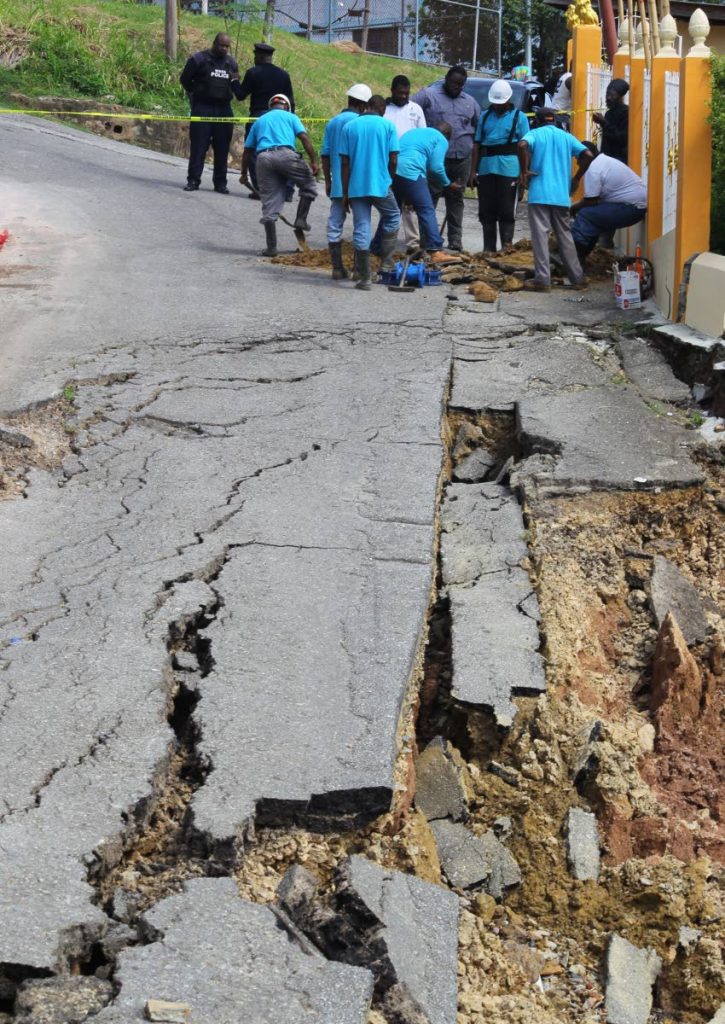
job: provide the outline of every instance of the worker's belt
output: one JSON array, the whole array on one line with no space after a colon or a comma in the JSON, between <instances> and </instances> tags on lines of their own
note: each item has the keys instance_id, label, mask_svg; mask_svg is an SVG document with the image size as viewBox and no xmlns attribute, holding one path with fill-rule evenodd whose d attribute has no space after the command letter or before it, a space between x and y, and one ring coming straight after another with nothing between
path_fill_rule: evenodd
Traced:
<instances>
[{"instance_id":1,"label":"worker's belt","mask_svg":"<svg viewBox=\"0 0 725 1024\"><path fill-rule=\"evenodd\" d=\"M287 145L282 145L278 146L274 146L268 147L261 151L260 156L264 154L264 153L281 150L290 150L294 151L294 147Z\"/></svg>"},{"instance_id":2,"label":"worker's belt","mask_svg":"<svg viewBox=\"0 0 725 1024\"><path fill-rule=\"evenodd\" d=\"M480 152L482 157L517 155L517 143L507 143L503 144L490 146L482 146Z\"/></svg>"}]
</instances>

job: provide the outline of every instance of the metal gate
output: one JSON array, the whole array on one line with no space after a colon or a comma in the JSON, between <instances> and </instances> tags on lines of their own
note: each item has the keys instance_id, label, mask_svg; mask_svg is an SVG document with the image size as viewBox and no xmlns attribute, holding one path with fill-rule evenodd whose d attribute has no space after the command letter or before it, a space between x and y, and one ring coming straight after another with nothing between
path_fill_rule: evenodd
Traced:
<instances>
[{"instance_id":1,"label":"metal gate","mask_svg":"<svg viewBox=\"0 0 725 1024\"><path fill-rule=\"evenodd\" d=\"M587 63L586 127L585 138L590 140L594 138L595 128L592 115L595 111L603 113L606 109L606 90L612 79L612 69L605 65L595 65Z\"/></svg>"},{"instance_id":2,"label":"metal gate","mask_svg":"<svg viewBox=\"0 0 725 1024\"><path fill-rule=\"evenodd\" d=\"M648 181L648 172L650 143L651 97L651 71L645 70L643 87L642 110L641 164L641 177L646 187Z\"/></svg>"},{"instance_id":3,"label":"metal gate","mask_svg":"<svg viewBox=\"0 0 725 1024\"><path fill-rule=\"evenodd\" d=\"M665 71L664 133L665 131L663 170L663 213L662 230L663 234L673 230L676 225L678 173L679 108L680 82L680 72Z\"/></svg>"}]
</instances>

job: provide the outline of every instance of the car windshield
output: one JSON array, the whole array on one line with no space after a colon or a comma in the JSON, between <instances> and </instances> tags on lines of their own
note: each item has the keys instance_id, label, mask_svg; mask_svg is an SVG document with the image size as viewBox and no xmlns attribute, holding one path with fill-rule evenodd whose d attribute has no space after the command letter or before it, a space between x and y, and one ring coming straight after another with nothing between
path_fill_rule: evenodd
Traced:
<instances>
[{"instance_id":1,"label":"car windshield","mask_svg":"<svg viewBox=\"0 0 725 1024\"><path fill-rule=\"evenodd\" d=\"M468 93L478 102L483 111L489 107L488 93L495 79L491 78L481 78L469 77L463 89ZM526 109L528 100L528 92L524 84L516 81L508 81L513 93L512 101L517 109Z\"/></svg>"}]
</instances>

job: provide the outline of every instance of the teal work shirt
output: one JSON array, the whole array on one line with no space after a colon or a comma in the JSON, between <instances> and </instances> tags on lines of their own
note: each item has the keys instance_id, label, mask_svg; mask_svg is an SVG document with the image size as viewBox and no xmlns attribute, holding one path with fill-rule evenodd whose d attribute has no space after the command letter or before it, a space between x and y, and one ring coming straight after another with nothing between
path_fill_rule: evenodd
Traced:
<instances>
[{"instance_id":1,"label":"teal work shirt","mask_svg":"<svg viewBox=\"0 0 725 1024\"><path fill-rule=\"evenodd\" d=\"M359 116L355 110L346 109L329 121L325 128L320 155L329 157L330 163L331 188L330 199L341 199L343 195L341 172L341 164L339 148L343 129L348 122L355 119Z\"/></svg>"},{"instance_id":2,"label":"teal work shirt","mask_svg":"<svg viewBox=\"0 0 725 1024\"><path fill-rule=\"evenodd\" d=\"M341 156L348 155L350 166L348 193L350 198L374 197L381 198L386 196L392 183L388 168L389 154L399 151L400 145L395 127L391 122L376 114L364 114L346 124L343 128L339 151Z\"/></svg>"},{"instance_id":3,"label":"teal work shirt","mask_svg":"<svg viewBox=\"0 0 725 1024\"><path fill-rule=\"evenodd\" d=\"M519 142L529 130L528 120L522 111L514 109L505 112L501 117L492 110L487 111L480 116L474 140L483 146L492 146L505 145L508 141L512 126L515 125L512 140L513 145ZM478 175L494 174L509 177L519 177L519 164L518 157L515 153L510 155L481 156L477 171Z\"/></svg>"},{"instance_id":4,"label":"teal work shirt","mask_svg":"<svg viewBox=\"0 0 725 1024\"><path fill-rule=\"evenodd\" d=\"M550 205L569 208L570 204L569 190L572 173L572 158L585 151L586 147L572 135L554 125L545 125L527 133L522 140L528 144L530 151L529 169L537 173L529 179L528 190L528 200L530 204Z\"/></svg>"},{"instance_id":5,"label":"teal work shirt","mask_svg":"<svg viewBox=\"0 0 725 1024\"><path fill-rule=\"evenodd\" d=\"M408 130L400 140L400 150L397 167L397 176L414 181L423 176L429 175L435 185L446 187L451 183L445 171L444 162L448 149L448 141L436 128L421 127Z\"/></svg>"},{"instance_id":6,"label":"teal work shirt","mask_svg":"<svg viewBox=\"0 0 725 1024\"><path fill-rule=\"evenodd\" d=\"M274 147L285 146L295 148L297 136L305 132L304 126L298 116L283 109L277 108L268 111L255 121L245 141L245 148L256 150L257 154Z\"/></svg>"}]
</instances>

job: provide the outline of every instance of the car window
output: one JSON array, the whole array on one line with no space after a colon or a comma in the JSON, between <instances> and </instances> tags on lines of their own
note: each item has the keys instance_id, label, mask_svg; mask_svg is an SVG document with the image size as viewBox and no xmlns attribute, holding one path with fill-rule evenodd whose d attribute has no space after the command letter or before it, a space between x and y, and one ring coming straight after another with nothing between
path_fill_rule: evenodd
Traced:
<instances>
[{"instance_id":1,"label":"car window","mask_svg":"<svg viewBox=\"0 0 725 1024\"><path fill-rule=\"evenodd\" d=\"M472 96L478 103L482 110L486 110L489 106L488 95L491 86L496 79L489 77L477 77L469 76L464 87L464 91ZM529 91L524 83L509 81L513 92L512 101L516 108L528 112L530 108L529 97ZM436 84L442 84L444 79L440 79Z\"/></svg>"}]
</instances>

